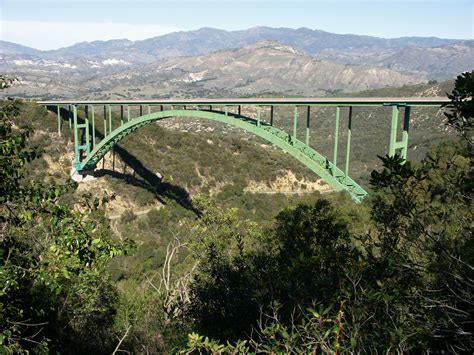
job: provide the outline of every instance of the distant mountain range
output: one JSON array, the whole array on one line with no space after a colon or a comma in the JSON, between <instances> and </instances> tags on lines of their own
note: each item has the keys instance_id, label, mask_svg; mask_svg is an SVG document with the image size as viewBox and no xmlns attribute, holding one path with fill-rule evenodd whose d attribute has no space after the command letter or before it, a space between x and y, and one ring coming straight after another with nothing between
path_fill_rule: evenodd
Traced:
<instances>
[{"instance_id":1,"label":"distant mountain range","mask_svg":"<svg viewBox=\"0 0 474 355\"><path fill-rule=\"evenodd\" d=\"M19 76L23 81L22 89L12 92L29 97L63 97L74 94L97 95L113 88L114 83L121 87L143 85L150 87L164 85L184 95L193 95L198 87L202 93L227 91L234 95L250 95L265 92L278 92L299 95L311 95L339 91L347 91L408 84L424 81L451 79L461 72L474 69L474 41L468 41L430 37L407 37L391 39L354 35L342 35L304 28L298 29L258 27L240 31L227 31L209 28L203 28L195 31L177 32L140 41L118 40L86 42L57 50L43 51L0 40L0 72Z\"/></svg>"},{"instance_id":2,"label":"distant mountain range","mask_svg":"<svg viewBox=\"0 0 474 355\"><path fill-rule=\"evenodd\" d=\"M65 58L80 58L86 56L112 56L120 53L133 56L138 53L147 55L154 59L159 58L203 54L222 49L235 48L263 41L276 41L294 47L307 54L315 55L326 49L391 48L397 48L410 46L425 47L443 46L459 42L459 40L451 39L442 39L434 37L406 37L390 39L350 34L343 35L305 28L293 29L285 28L255 27L246 30L234 31L228 31L211 28L203 28L193 31L180 31L140 41L131 41L124 39L104 41L84 42L56 50L40 51L10 43L10 45L18 46L17 53L36 54L30 51L39 52L48 59L60 57ZM121 53L125 49L130 53ZM3 43L9 43L0 41L3 48Z\"/></svg>"}]
</instances>

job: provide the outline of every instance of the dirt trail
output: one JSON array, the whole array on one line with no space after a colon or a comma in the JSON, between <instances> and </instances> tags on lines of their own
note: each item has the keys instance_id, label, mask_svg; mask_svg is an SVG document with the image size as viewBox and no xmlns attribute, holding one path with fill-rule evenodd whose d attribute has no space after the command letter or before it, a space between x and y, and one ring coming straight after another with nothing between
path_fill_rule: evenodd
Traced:
<instances>
[{"instance_id":1,"label":"dirt trail","mask_svg":"<svg viewBox=\"0 0 474 355\"><path fill-rule=\"evenodd\" d=\"M146 214L153 208L161 208L161 206L154 206L154 207L141 210L135 211L131 211L137 216L141 216ZM118 219L123 215L121 214L115 214L113 215L109 215L108 218L110 220Z\"/></svg>"}]
</instances>

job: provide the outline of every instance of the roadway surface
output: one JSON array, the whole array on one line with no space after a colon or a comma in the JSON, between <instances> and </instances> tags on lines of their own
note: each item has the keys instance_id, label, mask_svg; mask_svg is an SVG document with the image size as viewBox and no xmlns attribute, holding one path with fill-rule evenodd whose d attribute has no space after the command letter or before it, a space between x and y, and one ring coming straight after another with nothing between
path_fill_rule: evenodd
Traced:
<instances>
[{"instance_id":1,"label":"roadway surface","mask_svg":"<svg viewBox=\"0 0 474 355\"><path fill-rule=\"evenodd\" d=\"M230 106L247 105L294 105L309 106L313 105L318 106L388 106L398 104L412 106L439 106L451 102L447 97L428 97L424 98L416 97L383 98L379 97L373 98L368 97L364 98L360 97L355 98L347 97L341 98L249 98L209 99L205 98L201 99L178 99L156 100L60 100L38 101L37 103L41 105L69 105L73 104L80 105L99 105L103 104L110 105L206 105Z\"/></svg>"}]
</instances>

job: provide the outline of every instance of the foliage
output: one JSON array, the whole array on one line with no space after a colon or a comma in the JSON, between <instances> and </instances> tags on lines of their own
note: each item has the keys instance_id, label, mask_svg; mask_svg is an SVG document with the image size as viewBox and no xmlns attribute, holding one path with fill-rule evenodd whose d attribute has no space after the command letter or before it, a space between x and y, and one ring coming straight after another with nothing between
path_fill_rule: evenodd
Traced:
<instances>
[{"instance_id":1,"label":"foliage","mask_svg":"<svg viewBox=\"0 0 474 355\"><path fill-rule=\"evenodd\" d=\"M276 269L272 278L277 281L274 286L273 297L284 305L282 311L288 320L292 315L293 308L304 307L311 304L315 299L318 303L329 304L338 303L342 301L339 296L347 281L347 276L355 266L352 261L358 259L358 253L352 242L347 225L338 215L337 211L327 201L321 198L314 206L300 205L293 209L289 209L282 212L276 217L277 222L272 234L277 244L275 259Z\"/></svg>"},{"instance_id":2,"label":"foliage","mask_svg":"<svg viewBox=\"0 0 474 355\"><path fill-rule=\"evenodd\" d=\"M229 244L230 258L210 243L192 287L193 295L190 307L198 334L190 334L185 352L311 352L300 347L298 341L306 345L307 333L301 331L301 325L308 321L308 309L327 305L329 309L340 309L344 316L328 317L329 322L339 319L338 342L341 351L368 352L397 352L431 350L453 352L467 352L474 347L474 308L472 282L474 278L474 248L472 234L473 206L472 150L467 147L471 143L465 139L459 142L449 142L432 149L420 163L406 162L398 156L382 158L383 170L372 172L371 231L357 235L349 230L347 223L327 201L320 200L313 206L301 205L278 214L275 226L259 244L247 249L245 243ZM261 328L259 321L277 301L279 315ZM470 84L458 79L455 90L457 94ZM317 351L324 351L324 339L314 337ZM466 124L454 125L463 136ZM307 330L320 332L327 334L325 327ZM298 334L291 344L292 334ZM333 352L337 347L327 347ZM460 117L457 111L452 117Z\"/></svg>"},{"instance_id":3,"label":"foliage","mask_svg":"<svg viewBox=\"0 0 474 355\"><path fill-rule=\"evenodd\" d=\"M325 308L320 306L317 311L311 308L307 309L300 323L288 326L280 321L278 313L278 306L272 315L267 317L265 324L261 324L257 334L249 340L240 340L233 344L229 343L223 344L195 333L189 334L186 348L180 353L227 353L231 354L254 353L263 353L274 354L278 353L293 354L300 354L333 353L350 351L351 347L342 345L340 337L345 325L343 310L339 310L335 316L331 314L331 307Z\"/></svg>"},{"instance_id":4,"label":"foliage","mask_svg":"<svg viewBox=\"0 0 474 355\"><path fill-rule=\"evenodd\" d=\"M194 236L191 243L192 252L200 262L198 269L190 288L190 303L187 308L187 315L195 325L195 329L202 330L214 337L222 339L232 339L248 330L258 312L259 306L255 299L253 288L248 287L258 281L258 270L251 265L246 258L246 252L251 249L253 243L257 243L260 231L249 221L241 222L237 216L235 209L221 211L210 201L203 196L198 196L195 200L202 214L202 218L198 222L194 229Z\"/></svg>"},{"instance_id":5,"label":"foliage","mask_svg":"<svg viewBox=\"0 0 474 355\"><path fill-rule=\"evenodd\" d=\"M266 309L276 302L280 305L279 313L282 323L287 325L301 317L299 310L313 305L315 301L320 304L339 304L338 294L347 280L346 276L355 257L356 250L352 247L346 224L337 217L336 212L326 200L320 200L313 206L301 206L284 211L278 215L275 228L264 237L258 236L257 231L238 232L243 228L234 218L232 211L222 212L214 208L209 208L203 213L204 227L195 235L202 236L194 250L202 250L201 264L191 286L191 301L188 311L197 330L222 341L234 341L250 333L257 324L261 311Z\"/></svg>"},{"instance_id":6,"label":"foliage","mask_svg":"<svg viewBox=\"0 0 474 355\"><path fill-rule=\"evenodd\" d=\"M456 78L455 83L455 87L452 92L452 93L447 96L452 101L448 104L444 106L451 110L447 112L445 114L448 120L447 124L455 128L462 138L467 141L472 154L473 145L474 125L473 121L474 119L474 71L463 73Z\"/></svg>"},{"instance_id":7,"label":"foliage","mask_svg":"<svg viewBox=\"0 0 474 355\"><path fill-rule=\"evenodd\" d=\"M112 257L120 253L120 249L112 240L100 208L100 201L86 196L79 203L83 208L83 212L72 208L61 198L75 186L70 184L58 185L52 181L46 185L41 182L25 181L30 162L40 154L39 150L28 145L29 129L15 126L14 121L19 113L18 102L11 100L1 106L0 129L1 154L0 167L0 221L1 225L0 244L1 263L0 268L0 344L2 352L12 352L43 351L56 349L95 352L101 352L108 348L110 322L114 312L116 293L105 272L105 266Z\"/></svg>"},{"instance_id":8,"label":"foliage","mask_svg":"<svg viewBox=\"0 0 474 355\"><path fill-rule=\"evenodd\" d=\"M384 158L385 169L380 173L373 172L372 180L378 194L374 197L373 218L378 227L372 245L368 250L373 276L380 285L378 301L373 303L373 310L379 310L381 314L374 326L374 334L380 328L388 335L392 331L393 340L399 343L424 344L433 348L446 348L451 351L465 350L473 346L473 330L471 321L474 315L472 280L474 276L473 268L472 219L472 157L466 156L464 143L441 146L430 153L419 166L413 166L409 163L402 164L399 158ZM384 306L390 301L390 309Z\"/></svg>"},{"instance_id":9,"label":"foliage","mask_svg":"<svg viewBox=\"0 0 474 355\"><path fill-rule=\"evenodd\" d=\"M129 329L129 331L120 348L136 353L144 352L147 353L152 353L158 350L163 351L164 347L163 330L165 327L163 323L164 318L161 295L153 290L147 289L142 292L136 292L135 288L128 287L122 291L115 319L114 331L121 336Z\"/></svg>"},{"instance_id":10,"label":"foliage","mask_svg":"<svg viewBox=\"0 0 474 355\"><path fill-rule=\"evenodd\" d=\"M472 120L474 116L472 101L474 82L474 73L464 73L457 78L453 92L449 97L452 101L451 112L447 114L448 124L453 125L463 138L460 142L443 144L432 150L420 164L403 163L400 158L383 158L384 171L372 173L372 183L377 193L373 202L372 217L377 227L372 246L368 251L374 274L380 285L379 310L383 310L384 304L390 302L391 307L383 311L373 330L390 328L404 338L396 337L400 342L405 341L409 344L457 352L472 349L474 342L474 329L471 322L474 317L473 287L474 271L474 248L472 236L473 201L472 136Z\"/></svg>"}]
</instances>

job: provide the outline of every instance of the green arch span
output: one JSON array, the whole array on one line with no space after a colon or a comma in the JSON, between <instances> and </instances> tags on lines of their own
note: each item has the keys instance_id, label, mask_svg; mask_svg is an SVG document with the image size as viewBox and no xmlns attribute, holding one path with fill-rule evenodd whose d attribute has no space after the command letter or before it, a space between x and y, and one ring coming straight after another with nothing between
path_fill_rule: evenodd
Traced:
<instances>
[{"instance_id":1,"label":"green arch span","mask_svg":"<svg viewBox=\"0 0 474 355\"><path fill-rule=\"evenodd\" d=\"M172 117L191 117L207 119L225 123L241 128L254 134L266 140L280 148L302 163L319 176L336 191L345 191L349 193L353 200L360 203L367 194L365 190L327 159L319 153L304 143L292 137L287 133L264 122L260 122L254 119L230 113L226 113L218 111L196 110L168 110L148 114L133 119L117 128L108 134L76 167L78 171L82 171L93 170L102 157L116 144L123 138L137 129L151 122Z\"/></svg>"}]
</instances>

